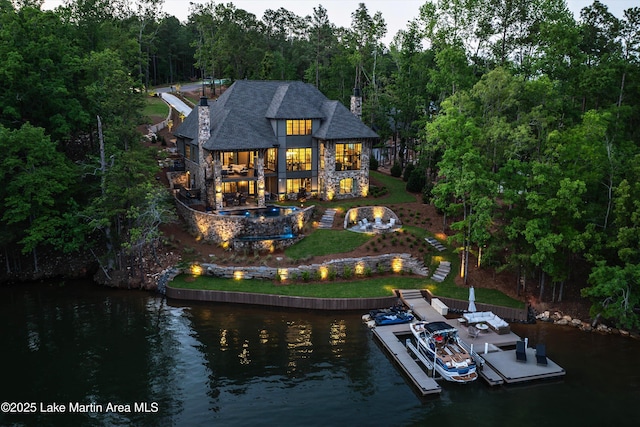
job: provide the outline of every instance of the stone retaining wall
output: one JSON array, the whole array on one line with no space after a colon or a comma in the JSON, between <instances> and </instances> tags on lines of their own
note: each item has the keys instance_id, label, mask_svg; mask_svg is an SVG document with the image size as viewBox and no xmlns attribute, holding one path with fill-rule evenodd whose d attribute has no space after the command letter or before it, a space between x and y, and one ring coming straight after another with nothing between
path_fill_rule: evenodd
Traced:
<instances>
[{"instance_id":1,"label":"stone retaining wall","mask_svg":"<svg viewBox=\"0 0 640 427\"><path fill-rule=\"evenodd\" d=\"M318 278L326 278L332 274L336 277L355 277L371 274L392 272L414 274L427 277L429 273L423 263L408 254L385 254L376 256L370 256L359 258L347 258L331 260L320 264L302 265L295 267L239 266L224 266L213 264L201 264L204 274L215 277L228 278L257 279L274 280L278 279L283 280L299 280L305 277L311 280Z\"/></svg>"},{"instance_id":2,"label":"stone retaining wall","mask_svg":"<svg viewBox=\"0 0 640 427\"><path fill-rule=\"evenodd\" d=\"M226 244L233 245L234 239L244 236L276 236L282 234L287 230L295 236L299 235L305 225L311 217L315 206L310 206L306 208L299 208L296 212L276 217L250 218L242 216L220 215L213 213L194 210L189 207L176 198L176 203L178 212L192 232L206 240L218 244ZM279 242L281 244L293 244L297 240L292 239Z\"/></svg>"}]
</instances>

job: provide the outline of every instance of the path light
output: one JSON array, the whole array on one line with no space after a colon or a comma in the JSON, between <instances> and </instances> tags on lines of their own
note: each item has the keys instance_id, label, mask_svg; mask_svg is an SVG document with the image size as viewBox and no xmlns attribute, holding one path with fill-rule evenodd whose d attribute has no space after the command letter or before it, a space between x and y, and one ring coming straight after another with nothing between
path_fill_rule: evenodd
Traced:
<instances>
[{"instance_id":1,"label":"path light","mask_svg":"<svg viewBox=\"0 0 640 427\"><path fill-rule=\"evenodd\" d=\"M192 264L190 268L191 274L194 276L198 276L202 275L202 272L203 270L201 266L197 264Z\"/></svg>"},{"instance_id":2,"label":"path light","mask_svg":"<svg viewBox=\"0 0 640 427\"><path fill-rule=\"evenodd\" d=\"M328 277L328 268L325 266L320 266L318 271L319 271L320 277L323 281L324 280Z\"/></svg>"},{"instance_id":3,"label":"path light","mask_svg":"<svg viewBox=\"0 0 640 427\"><path fill-rule=\"evenodd\" d=\"M244 272L239 270L235 270L233 274L233 278L236 280L242 280L244 277Z\"/></svg>"},{"instance_id":4,"label":"path light","mask_svg":"<svg viewBox=\"0 0 640 427\"><path fill-rule=\"evenodd\" d=\"M355 264L355 274L358 275L363 275L364 273L365 267L363 262L361 261Z\"/></svg>"},{"instance_id":5,"label":"path light","mask_svg":"<svg viewBox=\"0 0 640 427\"><path fill-rule=\"evenodd\" d=\"M280 281L286 281L288 277L288 270L289 269L283 268L277 270L277 273L280 279Z\"/></svg>"},{"instance_id":6,"label":"path light","mask_svg":"<svg viewBox=\"0 0 640 427\"><path fill-rule=\"evenodd\" d=\"M403 262L401 258L394 258L392 262L391 268L394 273L398 273L402 271L403 266Z\"/></svg>"}]
</instances>

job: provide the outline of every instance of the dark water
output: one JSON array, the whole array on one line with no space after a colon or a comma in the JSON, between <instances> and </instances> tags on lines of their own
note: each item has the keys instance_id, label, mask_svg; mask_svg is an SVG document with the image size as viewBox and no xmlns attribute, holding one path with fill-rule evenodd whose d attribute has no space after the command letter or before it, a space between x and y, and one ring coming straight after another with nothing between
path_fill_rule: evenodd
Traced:
<instances>
[{"instance_id":1,"label":"dark water","mask_svg":"<svg viewBox=\"0 0 640 427\"><path fill-rule=\"evenodd\" d=\"M631 339L587 333L550 325L512 325L513 330L533 343L545 342L549 357L568 371L564 381L513 387L489 387L481 381L465 386L444 384L441 396L422 400L412 390L372 338L370 331L362 324L361 313L327 313L215 304L190 304L168 301L147 293L109 290L86 284L70 283L15 287L0 289L0 368L0 402L11 402L10 410L35 409L31 414L0 413L0 426L407 426L448 425L501 426L637 426L640 401L640 343ZM46 413L55 403L66 409L66 413ZM110 409L108 404L124 406Z\"/></svg>"}]
</instances>

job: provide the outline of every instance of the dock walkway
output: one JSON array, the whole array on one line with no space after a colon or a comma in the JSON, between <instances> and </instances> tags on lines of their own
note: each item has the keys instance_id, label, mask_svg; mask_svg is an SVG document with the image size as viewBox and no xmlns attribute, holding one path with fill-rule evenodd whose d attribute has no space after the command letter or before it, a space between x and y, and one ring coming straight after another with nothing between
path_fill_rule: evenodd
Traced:
<instances>
[{"instance_id":1,"label":"dock walkway","mask_svg":"<svg viewBox=\"0 0 640 427\"><path fill-rule=\"evenodd\" d=\"M566 373L564 369L547 357L547 365L536 364L535 350L531 348L526 348L527 358L526 362L517 361L513 347L521 338L512 332L505 334L499 334L491 330L483 331L473 339L467 332L467 326L456 319L447 319L439 313L428 303L419 290L398 290L397 293L404 304L411 309L415 317L428 322L439 321L444 321L457 328L461 339L485 361L479 376L488 384L492 386L563 377ZM403 371L422 395L436 394L441 392L441 388L434 378L427 375L426 369L417 361L406 347L405 339L412 335L407 324L399 325L379 326L375 327L373 332L388 353Z\"/></svg>"}]
</instances>

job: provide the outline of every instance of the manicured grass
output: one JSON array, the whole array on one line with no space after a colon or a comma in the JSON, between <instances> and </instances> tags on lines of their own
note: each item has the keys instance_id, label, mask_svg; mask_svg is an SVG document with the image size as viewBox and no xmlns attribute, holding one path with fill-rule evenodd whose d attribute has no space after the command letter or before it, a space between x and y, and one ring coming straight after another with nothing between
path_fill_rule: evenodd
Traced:
<instances>
[{"instance_id":1,"label":"manicured grass","mask_svg":"<svg viewBox=\"0 0 640 427\"><path fill-rule=\"evenodd\" d=\"M146 117L157 116L166 117L169 113L169 106L159 97L146 97L146 105L143 111L143 115Z\"/></svg>"},{"instance_id":2,"label":"manicured grass","mask_svg":"<svg viewBox=\"0 0 640 427\"><path fill-rule=\"evenodd\" d=\"M287 257L297 260L312 256L320 256L348 252L353 250L370 240L372 236L364 233L356 233L345 230L329 230L317 229L301 241L286 249L285 253Z\"/></svg>"},{"instance_id":3,"label":"manicured grass","mask_svg":"<svg viewBox=\"0 0 640 427\"><path fill-rule=\"evenodd\" d=\"M321 298L367 298L393 296L393 289L429 289L434 295L464 300L468 299L468 288L459 287L454 284L436 284L428 278L411 276L395 275L375 276L364 279L349 281L333 281L305 283L301 281L290 281L284 284L267 280L241 280L217 278L206 276L193 276L184 274L176 277L170 286L178 288L191 289L243 292ZM524 304L507 296L496 290L488 289L475 289L476 302L493 304L507 307L524 308Z\"/></svg>"},{"instance_id":4,"label":"manicured grass","mask_svg":"<svg viewBox=\"0 0 640 427\"><path fill-rule=\"evenodd\" d=\"M170 286L180 288L259 293L320 298L363 298L393 296L393 289L425 289L428 283L427 279L414 277L390 275L351 281L335 282L329 281L316 283L292 282L284 284L266 280L240 280L216 278L205 276L194 277L189 275L180 275L174 279Z\"/></svg>"}]
</instances>

